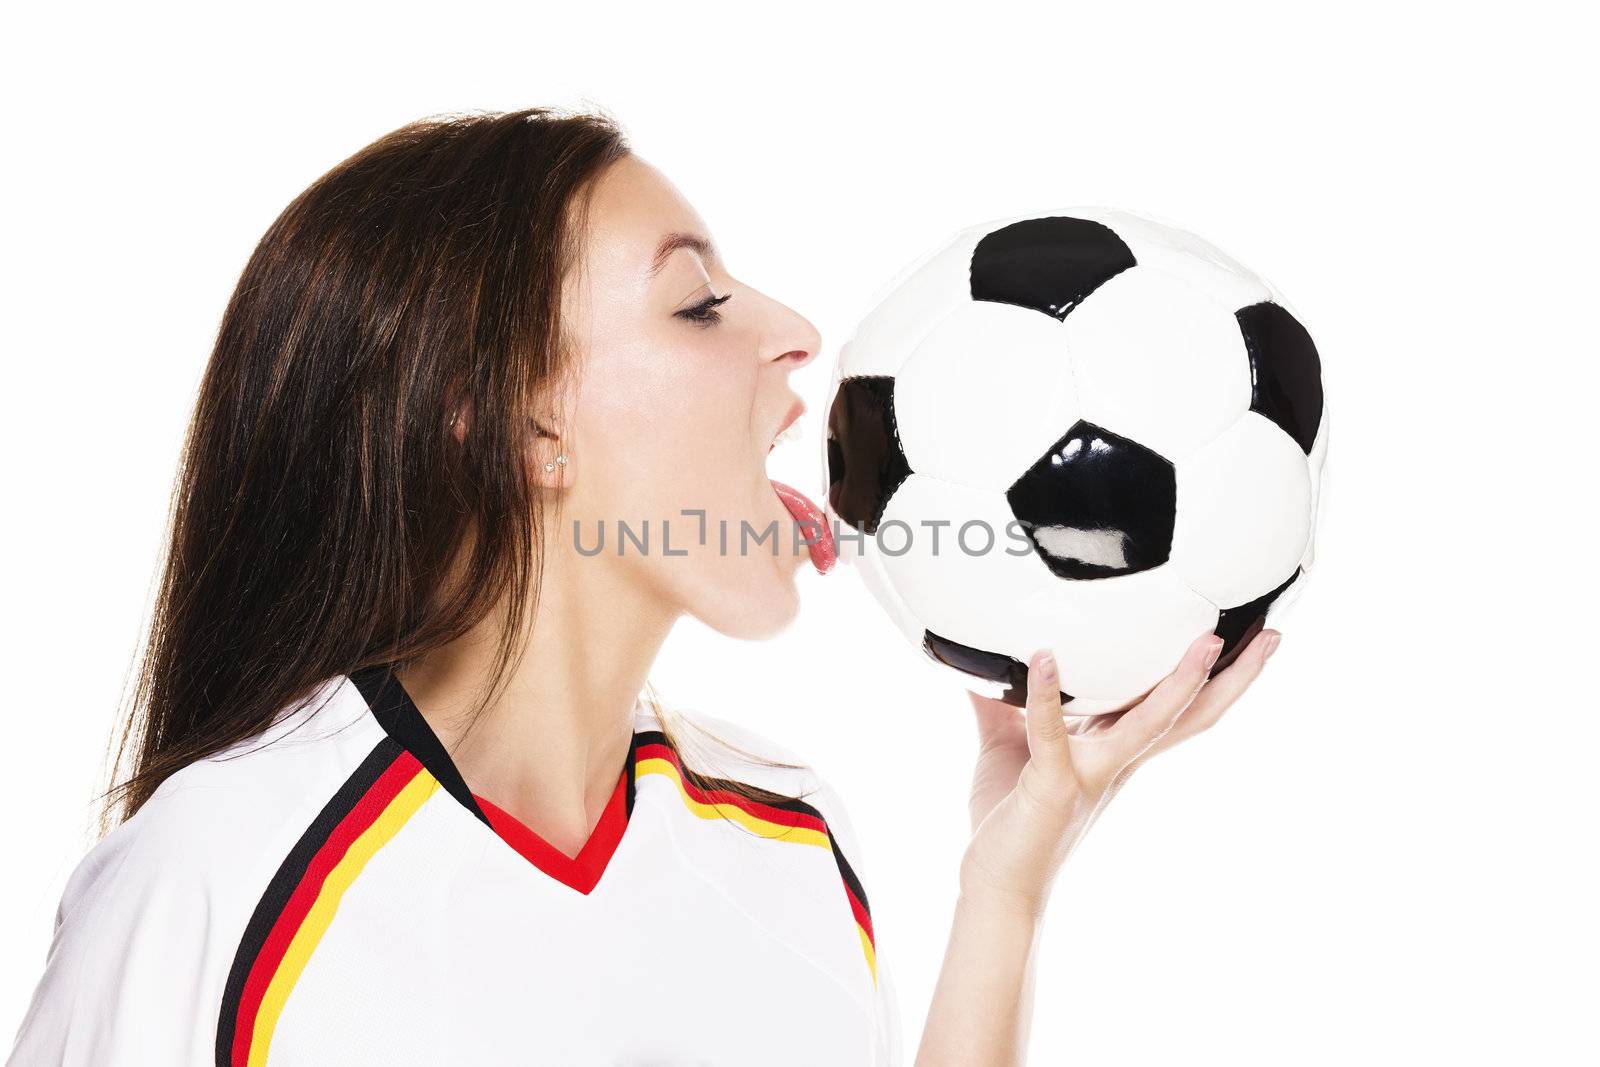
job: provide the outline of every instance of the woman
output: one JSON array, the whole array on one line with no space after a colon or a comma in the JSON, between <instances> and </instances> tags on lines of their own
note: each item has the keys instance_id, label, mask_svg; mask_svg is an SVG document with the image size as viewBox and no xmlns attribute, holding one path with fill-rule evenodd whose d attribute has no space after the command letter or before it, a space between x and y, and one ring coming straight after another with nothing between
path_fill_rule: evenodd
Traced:
<instances>
[{"instance_id":1,"label":"woman","mask_svg":"<svg viewBox=\"0 0 1600 1067\"><path fill-rule=\"evenodd\" d=\"M809 321L729 274L697 213L604 116L533 110L415 122L378 140L315 181L272 225L248 262L222 322L185 447L165 569L132 716L121 739L131 772L107 796L112 829L75 870L63 896L48 964L16 1043L13 1063L899 1064L900 1026L849 818L826 781L773 742L724 720L669 713L640 698L651 663L677 617L690 614L726 635L770 636L796 614L795 569L831 563L829 539L779 537L780 550L732 551L700 532L816 521L816 505L764 475L765 454L802 409L787 380L821 345ZM1269 630L1207 684L1222 640L1201 634L1174 672L1133 709L1069 734L1050 657L1033 657L1027 711L974 697L980 742L958 906L916 1064L1014 1064L1025 1053L1034 942L1055 871L1107 801L1144 758L1213 724L1259 672L1277 637ZM643 520L658 542L600 545Z\"/></svg>"}]
</instances>

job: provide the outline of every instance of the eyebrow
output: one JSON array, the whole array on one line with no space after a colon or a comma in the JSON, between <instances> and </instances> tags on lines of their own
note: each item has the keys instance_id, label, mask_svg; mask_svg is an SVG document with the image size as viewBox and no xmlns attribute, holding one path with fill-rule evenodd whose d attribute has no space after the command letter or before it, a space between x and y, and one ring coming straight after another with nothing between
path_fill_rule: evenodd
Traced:
<instances>
[{"instance_id":1,"label":"eyebrow","mask_svg":"<svg viewBox=\"0 0 1600 1067\"><path fill-rule=\"evenodd\" d=\"M663 236L656 247L648 273L649 277L654 277L661 271L670 255L678 249L690 249L699 254L702 259L709 260L714 258L716 254L713 244L706 238L700 235L688 232L674 231Z\"/></svg>"}]
</instances>

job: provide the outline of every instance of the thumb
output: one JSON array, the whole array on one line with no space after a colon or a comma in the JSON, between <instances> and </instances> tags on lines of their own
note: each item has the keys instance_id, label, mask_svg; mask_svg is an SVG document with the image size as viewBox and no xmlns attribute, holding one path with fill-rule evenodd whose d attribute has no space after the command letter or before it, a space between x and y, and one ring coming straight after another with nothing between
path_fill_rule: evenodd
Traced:
<instances>
[{"instance_id":1,"label":"thumb","mask_svg":"<svg viewBox=\"0 0 1600 1067\"><path fill-rule=\"evenodd\" d=\"M983 747L1009 740L1014 741L1022 728L1022 716L1019 709L998 699L993 698L968 690L968 696L974 711L979 743Z\"/></svg>"}]
</instances>

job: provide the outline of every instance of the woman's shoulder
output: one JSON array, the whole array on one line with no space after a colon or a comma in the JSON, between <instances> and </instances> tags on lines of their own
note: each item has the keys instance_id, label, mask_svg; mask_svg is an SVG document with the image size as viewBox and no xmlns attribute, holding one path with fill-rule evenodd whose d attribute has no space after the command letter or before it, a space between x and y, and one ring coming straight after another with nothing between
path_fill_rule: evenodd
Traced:
<instances>
[{"instance_id":1,"label":"woman's shoulder","mask_svg":"<svg viewBox=\"0 0 1600 1067\"><path fill-rule=\"evenodd\" d=\"M707 776L736 779L750 785L785 792L807 787L821 779L816 765L788 744L752 726L693 707L674 706L664 710L646 708L640 715L643 730L657 729L664 718L669 726L672 749L688 767Z\"/></svg>"},{"instance_id":2,"label":"woman's shoulder","mask_svg":"<svg viewBox=\"0 0 1600 1067\"><path fill-rule=\"evenodd\" d=\"M257 867L282 857L286 845L371 750L382 731L364 714L368 708L343 675L320 686L309 698L282 710L266 730L180 768L163 781L137 811L92 846L68 880L61 907L64 914L81 904L97 908L100 896L108 891L122 897L175 888L214 892L237 880L246 894Z\"/></svg>"},{"instance_id":3,"label":"woman's shoulder","mask_svg":"<svg viewBox=\"0 0 1600 1067\"><path fill-rule=\"evenodd\" d=\"M742 722L693 708L674 707L667 711L668 722L678 727L673 736L685 760L694 770L715 777L733 778L743 783L797 798L823 819L840 850L854 858L861 853L855 826L843 795L830 776L830 764L825 754L816 759L770 733ZM660 719L652 713L644 721L656 723Z\"/></svg>"},{"instance_id":4,"label":"woman's shoulder","mask_svg":"<svg viewBox=\"0 0 1600 1067\"><path fill-rule=\"evenodd\" d=\"M830 899L846 900L855 917L858 939L872 967L875 1064L899 1064L903 1055L900 1017L894 982L878 948L876 927L869 894L875 883L873 867L844 796L827 772L830 764L825 753L813 760L792 745L745 723L693 709L673 708L666 713L670 725L687 724L673 733L686 751L684 761L699 771L704 769L792 796L823 820L834 861L826 886ZM847 893L838 896L841 878ZM647 716L646 723L660 721Z\"/></svg>"},{"instance_id":5,"label":"woman's shoulder","mask_svg":"<svg viewBox=\"0 0 1600 1067\"><path fill-rule=\"evenodd\" d=\"M266 883L307 824L376 743L365 703L343 675L278 714L266 731L189 764L169 776L132 815L91 846L71 872L60 896L46 966L17 1037L16 1062L63 1062L71 1049L73 1062L205 1062L210 1057L208 1018L228 971L239 936L256 907Z\"/></svg>"}]
</instances>

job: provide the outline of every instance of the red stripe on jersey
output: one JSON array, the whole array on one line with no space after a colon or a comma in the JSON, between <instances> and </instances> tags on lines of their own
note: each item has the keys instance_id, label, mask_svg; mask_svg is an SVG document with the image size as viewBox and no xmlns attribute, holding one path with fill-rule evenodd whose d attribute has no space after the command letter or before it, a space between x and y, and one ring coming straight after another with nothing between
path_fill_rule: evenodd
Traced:
<instances>
[{"instance_id":1,"label":"red stripe on jersey","mask_svg":"<svg viewBox=\"0 0 1600 1067\"><path fill-rule=\"evenodd\" d=\"M671 763L677 768L685 791L694 799L703 803L728 803L760 818L778 825L815 830L820 833L826 833L826 824L822 818L807 813L778 808L728 790L702 788L691 781L675 751L667 746L659 744L640 745L638 759L661 758Z\"/></svg>"},{"instance_id":2,"label":"red stripe on jersey","mask_svg":"<svg viewBox=\"0 0 1600 1067\"><path fill-rule=\"evenodd\" d=\"M508 844L538 869L583 894L589 894L604 872L622 837L627 824L625 798L629 772L624 768L598 821L576 856L568 856L546 840L531 828L481 795L473 794L496 833Z\"/></svg>"},{"instance_id":3,"label":"red stripe on jersey","mask_svg":"<svg viewBox=\"0 0 1600 1067\"><path fill-rule=\"evenodd\" d=\"M328 874L344 856L353 842L370 827L404 787L423 769L421 763L407 751L402 751L332 831L313 859L279 915L253 964L242 995L234 1035L232 1057L235 1067L247 1067L256 1018L263 997L296 932L318 896Z\"/></svg>"}]
</instances>

